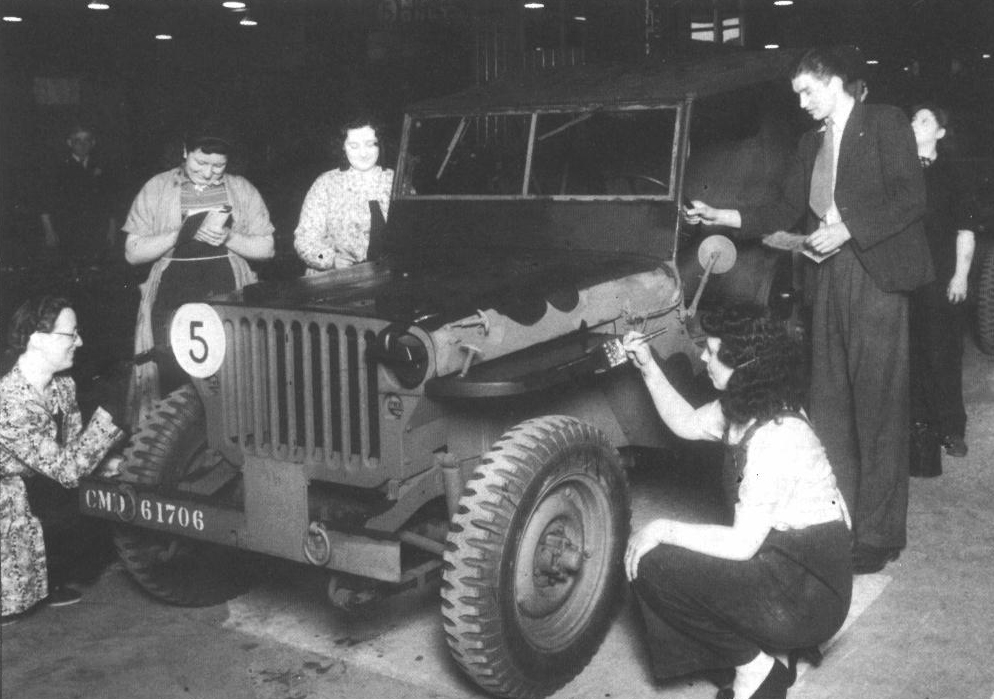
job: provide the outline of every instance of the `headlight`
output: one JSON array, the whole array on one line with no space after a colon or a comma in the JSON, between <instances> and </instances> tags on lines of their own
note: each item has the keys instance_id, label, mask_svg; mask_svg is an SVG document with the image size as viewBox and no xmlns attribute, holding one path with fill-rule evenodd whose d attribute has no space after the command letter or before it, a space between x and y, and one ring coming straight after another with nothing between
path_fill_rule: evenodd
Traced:
<instances>
[{"instance_id":1,"label":"headlight","mask_svg":"<svg viewBox=\"0 0 994 699\"><path fill-rule=\"evenodd\" d=\"M397 324L393 324L383 329L378 335L375 344L371 349L372 357L393 374L400 385L409 389L420 385L426 376L429 365L428 350L423 341L405 326Z\"/></svg>"}]
</instances>

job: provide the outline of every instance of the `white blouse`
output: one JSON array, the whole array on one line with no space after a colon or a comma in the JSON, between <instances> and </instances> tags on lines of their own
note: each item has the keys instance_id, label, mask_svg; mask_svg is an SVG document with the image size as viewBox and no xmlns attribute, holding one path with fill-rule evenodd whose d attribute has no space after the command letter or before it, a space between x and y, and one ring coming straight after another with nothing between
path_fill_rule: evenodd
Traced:
<instances>
[{"instance_id":1,"label":"white blouse","mask_svg":"<svg viewBox=\"0 0 994 699\"><path fill-rule=\"evenodd\" d=\"M746 448L746 461L738 491L739 501L735 508L754 508L768 513L775 529L785 531L840 520L844 521L851 529L851 519L822 444L809 424L802 419L787 416L766 423L755 430ZM726 422L717 400L700 407L695 415L703 429L717 441L724 437ZM739 443L751 425L730 428L728 438L731 446Z\"/></svg>"}]
</instances>

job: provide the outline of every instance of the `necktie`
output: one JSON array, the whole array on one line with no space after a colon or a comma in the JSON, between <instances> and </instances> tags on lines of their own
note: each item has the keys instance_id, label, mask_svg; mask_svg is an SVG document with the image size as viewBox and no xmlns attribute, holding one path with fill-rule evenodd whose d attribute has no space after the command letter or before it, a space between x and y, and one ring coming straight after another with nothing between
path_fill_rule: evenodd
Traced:
<instances>
[{"instance_id":1,"label":"necktie","mask_svg":"<svg viewBox=\"0 0 994 699\"><path fill-rule=\"evenodd\" d=\"M812 174L809 195L809 204L812 210L820 219L824 219L825 214L832 205L834 196L834 139L833 126L831 120L826 120L826 125L821 146L816 157Z\"/></svg>"}]
</instances>

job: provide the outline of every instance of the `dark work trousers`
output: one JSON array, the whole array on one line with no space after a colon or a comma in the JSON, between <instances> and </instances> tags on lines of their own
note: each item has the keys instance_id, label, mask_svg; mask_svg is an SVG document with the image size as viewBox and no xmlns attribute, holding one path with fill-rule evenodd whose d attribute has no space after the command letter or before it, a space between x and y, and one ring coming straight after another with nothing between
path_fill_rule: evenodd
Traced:
<instances>
[{"instance_id":1,"label":"dark work trousers","mask_svg":"<svg viewBox=\"0 0 994 699\"><path fill-rule=\"evenodd\" d=\"M964 436L967 418L963 401L962 380L962 359L964 348L965 314L963 304L951 304L946 296L947 281L935 281L911 293L911 407L913 420L929 423L941 435Z\"/></svg>"},{"instance_id":2,"label":"dark work trousers","mask_svg":"<svg viewBox=\"0 0 994 699\"><path fill-rule=\"evenodd\" d=\"M642 610L653 674L658 681L700 671L734 667L752 661L760 651L774 652L815 646L829 639L842 626L850 606L852 586L851 535L845 524L839 521L787 532L772 530L756 555L746 561L727 560L668 545L657 546L642 558L633 586Z\"/></svg>"},{"instance_id":3,"label":"dark work trousers","mask_svg":"<svg viewBox=\"0 0 994 699\"><path fill-rule=\"evenodd\" d=\"M910 448L909 305L907 294L882 292L846 244L838 254L822 263L818 269L812 320L812 368L809 416L822 442L852 516L855 542L878 547L905 547Z\"/></svg>"}]
</instances>

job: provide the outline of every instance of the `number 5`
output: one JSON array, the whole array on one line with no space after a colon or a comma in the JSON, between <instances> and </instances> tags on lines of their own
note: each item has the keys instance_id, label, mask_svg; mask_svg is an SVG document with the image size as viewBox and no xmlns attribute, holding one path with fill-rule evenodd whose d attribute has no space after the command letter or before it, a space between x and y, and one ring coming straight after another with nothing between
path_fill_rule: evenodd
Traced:
<instances>
[{"instance_id":1,"label":"number 5","mask_svg":"<svg viewBox=\"0 0 994 699\"><path fill-rule=\"evenodd\" d=\"M209 353L209 347L207 342L204 338L197 334L197 330L203 328L204 322L197 320L192 320L189 325L190 333L191 347L189 351L190 358L196 363L201 364L207 360ZM194 344L199 344L202 348L202 353L198 356L194 350Z\"/></svg>"},{"instance_id":2,"label":"number 5","mask_svg":"<svg viewBox=\"0 0 994 699\"><path fill-rule=\"evenodd\" d=\"M226 352L226 340L224 327L221 318L209 305L202 303L189 303L181 306L176 312L171 323L169 336L175 359L183 370L192 377L202 379L214 375L220 368Z\"/></svg>"}]
</instances>

